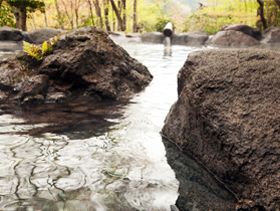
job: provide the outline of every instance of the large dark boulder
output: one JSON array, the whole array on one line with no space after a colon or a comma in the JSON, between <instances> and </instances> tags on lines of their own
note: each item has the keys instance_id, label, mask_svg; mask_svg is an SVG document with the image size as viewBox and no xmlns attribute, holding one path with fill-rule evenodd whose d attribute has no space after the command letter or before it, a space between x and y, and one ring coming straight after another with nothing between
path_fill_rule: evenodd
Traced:
<instances>
[{"instance_id":1,"label":"large dark boulder","mask_svg":"<svg viewBox=\"0 0 280 211\"><path fill-rule=\"evenodd\" d=\"M279 67L280 59L280 53L266 50L220 50L197 51L191 53L178 75L178 91L179 97L177 101L172 107L165 121L162 134L177 145L181 150L186 151L201 163L230 189L239 199L236 210L280 210L280 204L279 190L280 186L280 129L279 125L280 117L280 71Z\"/></svg>"},{"instance_id":2,"label":"large dark boulder","mask_svg":"<svg viewBox=\"0 0 280 211\"><path fill-rule=\"evenodd\" d=\"M37 44L41 44L45 41L48 40L53 37L59 34L67 32L64 30L54 28L44 27L42 28L33 30L28 32L25 37L25 40L31 43Z\"/></svg>"},{"instance_id":3,"label":"large dark boulder","mask_svg":"<svg viewBox=\"0 0 280 211\"><path fill-rule=\"evenodd\" d=\"M152 79L152 76L146 67L130 56L124 49L117 45L111 40L106 32L95 27L84 27L62 35L58 39L54 45L52 54L44 57L41 62L25 54L20 55L15 58L10 59L0 62L0 90L4 91L6 96L5 101L18 101L22 103L43 102L55 101L53 102L82 99L87 100L91 99L96 100L103 100L108 99L112 100L125 99L129 99L134 93L138 92L148 85Z\"/></svg>"},{"instance_id":4,"label":"large dark boulder","mask_svg":"<svg viewBox=\"0 0 280 211\"><path fill-rule=\"evenodd\" d=\"M21 30L15 29L10 27L4 26L5 27L0 27L0 41L19 41L23 39L23 34Z\"/></svg>"},{"instance_id":5,"label":"large dark boulder","mask_svg":"<svg viewBox=\"0 0 280 211\"><path fill-rule=\"evenodd\" d=\"M215 36L211 38L210 45L218 47L248 47L255 46L260 44L260 41L240 31L230 30L226 30L228 31L222 31L218 32Z\"/></svg>"},{"instance_id":6,"label":"large dark boulder","mask_svg":"<svg viewBox=\"0 0 280 211\"><path fill-rule=\"evenodd\" d=\"M278 44L279 46L280 42L280 27L272 27L274 28L269 28L264 31L263 34L263 38L262 43L267 44Z\"/></svg>"},{"instance_id":7,"label":"large dark boulder","mask_svg":"<svg viewBox=\"0 0 280 211\"><path fill-rule=\"evenodd\" d=\"M243 24L233 24L235 25L230 25L223 27L221 31L228 31L230 30L243 32L243 33L248 35L258 40L261 40L262 38L262 34L260 30L261 29L251 27L247 25Z\"/></svg>"},{"instance_id":8,"label":"large dark boulder","mask_svg":"<svg viewBox=\"0 0 280 211\"><path fill-rule=\"evenodd\" d=\"M201 30L199 31L192 32L186 33L180 33L174 34L172 35L171 40L172 45L178 45L195 46L203 46L207 40L208 40L209 36L205 31Z\"/></svg>"}]
</instances>

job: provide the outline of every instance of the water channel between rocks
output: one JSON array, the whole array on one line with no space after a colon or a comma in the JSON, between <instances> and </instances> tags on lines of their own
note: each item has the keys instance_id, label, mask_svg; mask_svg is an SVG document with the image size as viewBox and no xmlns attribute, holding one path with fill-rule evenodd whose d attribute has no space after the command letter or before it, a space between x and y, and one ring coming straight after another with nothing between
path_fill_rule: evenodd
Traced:
<instances>
[{"instance_id":1,"label":"water channel between rocks","mask_svg":"<svg viewBox=\"0 0 280 211\"><path fill-rule=\"evenodd\" d=\"M45 107L39 106L33 109L32 107L14 108L2 105L0 113L0 210L70 210L95 210L99 211L108 210L155 210L166 211L170 210L170 205L175 204L178 195L179 181L175 178L175 174L167 162L165 148L159 133L163 125L164 120L171 106L177 100L177 73L184 63L189 53L200 49L181 46L172 46L171 51L166 52L163 45L130 44L123 46L132 56L147 66L154 77L153 81L144 91L135 95L129 104L105 106L78 105L74 103L70 105L50 105ZM53 121L42 121L54 115ZM60 118L60 124L56 125L55 118ZM67 117L60 114L69 112ZM108 116L106 113L106 109L110 111ZM115 112L114 107L118 107Z\"/></svg>"}]
</instances>

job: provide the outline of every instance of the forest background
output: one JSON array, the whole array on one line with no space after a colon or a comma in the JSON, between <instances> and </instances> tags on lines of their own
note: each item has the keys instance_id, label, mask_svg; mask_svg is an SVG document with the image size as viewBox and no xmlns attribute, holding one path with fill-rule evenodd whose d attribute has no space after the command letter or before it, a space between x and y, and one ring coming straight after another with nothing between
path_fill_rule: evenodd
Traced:
<instances>
[{"instance_id":1,"label":"forest background","mask_svg":"<svg viewBox=\"0 0 280 211\"><path fill-rule=\"evenodd\" d=\"M143 33L153 31L162 31L167 22L173 22L176 33L183 32L189 32L199 30L204 30L210 34L214 34L221 30L221 28L227 25L240 23L259 28L263 30L269 27L279 26L280 22L280 0L177 0L40 0L0 0L0 26L8 26L25 30L31 30L43 27L51 27L69 30L89 25L100 27L108 31L124 31L125 33L138 32Z\"/></svg>"}]
</instances>

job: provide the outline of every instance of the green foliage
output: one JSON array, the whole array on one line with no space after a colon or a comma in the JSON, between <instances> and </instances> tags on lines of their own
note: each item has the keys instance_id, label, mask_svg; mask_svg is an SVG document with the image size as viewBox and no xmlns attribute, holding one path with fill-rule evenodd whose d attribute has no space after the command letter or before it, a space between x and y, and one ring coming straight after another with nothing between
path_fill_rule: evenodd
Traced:
<instances>
[{"instance_id":1,"label":"green foliage","mask_svg":"<svg viewBox=\"0 0 280 211\"><path fill-rule=\"evenodd\" d=\"M16 26L14 21L15 19L14 15L13 15L10 7L3 5L2 6L0 5L1 6L0 9L0 27L5 26L13 27L15 28Z\"/></svg>"},{"instance_id":2,"label":"green foliage","mask_svg":"<svg viewBox=\"0 0 280 211\"><path fill-rule=\"evenodd\" d=\"M23 48L24 52L33 57L38 61L42 60L44 56L50 55L52 52L52 47L54 43L55 43L57 39L55 38L53 38L53 41L45 41L42 45L41 47L27 42L23 41Z\"/></svg>"},{"instance_id":3,"label":"green foliage","mask_svg":"<svg viewBox=\"0 0 280 211\"><path fill-rule=\"evenodd\" d=\"M164 28L168 22L172 22L173 21L169 18L158 18L156 23L155 26L156 31L161 32L163 32ZM174 27L174 22L173 25Z\"/></svg>"},{"instance_id":4,"label":"green foliage","mask_svg":"<svg viewBox=\"0 0 280 211\"><path fill-rule=\"evenodd\" d=\"M50 55L52 52L52 46L53 44L49 41L45 41L42 45L41 49L42 53L42 56L46 55Z\"/></svg>"},{"instance_id":5,"label":"green foliage","mask_svg":"<svg viewBox=\"0 0 280 211\"><path fill-rule=\"evenodd\" d=\"M89 16L87 17L83 16L81 17L82 21L81 20L82 24L81 24L76 28L81 28L81 27L93 25L92 22L92 17L94 19L97 17L95 16L91 17L93 16Z\"/></svg>"},{"instance_id":6,"label":"green foliage","mask_svg":"<svg viewBox=\"0 0 280 211\"><path fill-rule=\"evenodd\" d=\"M240 24L238 23L246 24L255 28L257 19L256 14L257 9L258 5L255 1L251 0L242 1L236 0L208 0L208 6L199 9L188 17L185 21L185 27L183 31L187 32L188 31L204 30L210 34L216 34L223 27L227 25L234 24Z\"/></svg>"},{"instance_id":7,"label":"green foliage","mask_svg":"<svg viewBox=\"0 0 280 211\"><path fill-rule=\"evenodd\" d=\"M264 15L267 22L268 27L275 27L280 25L280 13L278 5L275 2L275 0L267 0L265 1L264 2Z\"/></svg>"},{"instance_id":8,"label":"green foliage","mask_svg":"<svg viewBox=\"0 0 280 211\"><path fill-rule=\"evenodd\" d=\"M140 32L150 32L152 31L163 32L164 28L168 22L172 22L174 28L174 23L171 18L166 18L162 17L164 18L157 18L155 22L149 21L142 22L138 23L139 29L140 27Z\"/></svg>"},{"instance_id":9,"label":"green foliage","mask_svg":"<svg viewBox=\"0 0 280 211\"><path fill-rule=\"evenodd\" d=\"M45 5L42 1L36 0L20 0L22 1L16 0L4 0L12 7L16 7L21 9L21 11L26 12L31 12L29 13L35 12L36 9L40 10L40 12L44 13L45 11Z\"/></svg>"},{"instance_id":10,"label":"green foliage","mask_svg":"<svg viewBox=\"0 0 280 211\"><path fill-rule=\"evenodd\" d=\"M139 10L138 18L138 22L137 24L139 28L140 33L155 31L158 31L156 24L160 22L160 20L168 19L165 17L167 16L163 11L164 5L165 7L167 3L168 5L168 1L162 2L164 1L158 0L148 0L150 1L144 0L140 0L138 3L138 12Z\"/></svg>"},{"instance_id":11,"label":"green foliage","mask_svg":"<svg viewBox=\"0 0 280 211\"><path fill-rule=\"evenodd\" d=\"M41 53L40 47L33 44L31 44L27 42L23 41L23 46L24 44L23 48L25 53L26 52L29 55L33 57L37 60L39 61L42 60L43 56L42 55L42 51Z\"/></svg>"}]
</instances>

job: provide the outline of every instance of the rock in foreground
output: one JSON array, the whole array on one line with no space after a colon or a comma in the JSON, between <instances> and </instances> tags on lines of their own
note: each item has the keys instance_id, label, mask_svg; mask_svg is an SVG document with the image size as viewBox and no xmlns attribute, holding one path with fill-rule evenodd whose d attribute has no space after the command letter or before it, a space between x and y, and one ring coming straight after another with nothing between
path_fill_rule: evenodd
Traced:
<instances>
[{"instance_id":1,"label":"rock in foreground","mask_svg":"<svg viewBox=\"0 0 280 211\"><path fill-rule=\"evenodd\" d=\"M172 107L166 119L162 134L175 143L180 149L186 151L203 164L231 190L235 193L239 200L236 210L280 210L280 204L279 192L280 186L280 129L279 125L280 119L280 71L279 67L280 59L280 52L260 50L210 50L192 53L179 73L178 78L178 100Z\"/></svg>"},{"instance_id":2,"label":"rock in foreground","mask_svg":"<svg viewBox=\"0 0 280 211\"><path fill-rule=\"evenodd\" d=\"M19 102L23 103L44 102L57 102L80 99L97 99L95 100L110 99L114 100L121 99L128 99L136 92L141 90L151 82L152 76L146 67L136 60L130 57L128 53L122 48L117 45L110 39L105 31L94 27L84 27L62 35L58 39L53 48L53 52L51 55L44 57L42 61L38 61L31 57L24 54L18 56L0 63L0 102Z\"/></svg>"}]
</instances>

